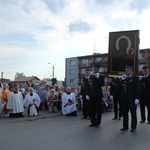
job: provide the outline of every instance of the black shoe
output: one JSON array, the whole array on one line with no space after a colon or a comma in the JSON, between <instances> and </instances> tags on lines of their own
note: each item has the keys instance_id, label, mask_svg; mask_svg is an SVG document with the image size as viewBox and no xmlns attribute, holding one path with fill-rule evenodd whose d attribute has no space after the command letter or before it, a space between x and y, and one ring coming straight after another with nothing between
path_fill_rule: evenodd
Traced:
<instances>
[{"instance_id":1,"label":"black shoe","mask_svg":"<svg viewBox=\"0 0 150 150\"><path fill-rule=\"evenodd\" d=\"M145 123L145 121L140 121L140 123Z\"/></svg>"},{"instance_id":2,"label":"black shoe","mask_svg":"<svg viewBox=\"0 0 150 150\"><path fill-rule=\"evenodd\" d=\"M121 128L120 131L127 131L129 129L127 128Z\"/></svg>"},{"instance_id":3,"label":"black shoe","mask_svg":"<svg viewBox=\"0 0 150 150\"><path fill-rule=\"evenodd\" d=\"M17 115L19 116L17 117L23 117L25 116L21 113Z\"/></svg>"},{"instance_id":4,"label":"black shoe","mask_svg":"<svg viewBox=\"0 0 150 150\"><path fill-rule=\"evenodd\" d=\"M116 120L119 119L115 117L111 120Z\"/></svg>"},{"instance_id":5,"label":"black shoe","mask_svg":"<svg viewBox=\"0 0 150 150\"><path fill-rule=\"evenodd\" d=\"M135 129L131 129L130 132L135 132L137 130Z\"/></svg>"},{"instance_id":6,"label":"black shoe","mask_svg":"<svg viewBox=\"0 0 150 150\"><path fill-rule=\"evenodd\" d=\"M148 124L150 124L150 121L148 121Z\"/></svg>"},{"instance_id":7,"label":"black shoe","mask_svg":"<svg viewBox=\"0 0 150 150\"><path fill-rule=\"evenodd\" d=\"M87 117L83 117L80 119L87 119Z\"/></svg>"},{"instance_id":8,"label":"black shoe","mask_svg":"<svg viewBox=\"0 0 150 150\"><path fill-rule=\"evenodd\" d=\"M89 127L94 127L96 125L94 124L90 124Z\"/></svg>"},{"instance_id":9,"label":"black shoe","mask_svg":"<svg viewBox=\"0 0 150 150\"><path fill-rule=\"evenodd\" d=\"M120 116L118 120L121 120L121 118Z\"/></svg>"},{"instance_id":10,"label":"black shoe","mask_svg":"<svg viewBox=\"0 0 150 150\"><path fill-rule=\"evenodd\" d=\"M99 127L98 123L97 125L96 123L95 127Z\"/></svg>"}]
</instances>

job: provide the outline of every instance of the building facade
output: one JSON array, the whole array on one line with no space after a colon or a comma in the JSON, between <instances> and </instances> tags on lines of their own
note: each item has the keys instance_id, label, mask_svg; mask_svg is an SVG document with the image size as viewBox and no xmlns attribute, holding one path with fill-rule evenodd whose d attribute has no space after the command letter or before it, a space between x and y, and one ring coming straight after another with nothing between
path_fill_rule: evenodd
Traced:
<instances>
[{"instance_id":1,"label":"building facade","mask_svg":"<svg viewBox=\"0 0 150 150\"><path fill-rule=\"evenodd\" d=\"M65 78L65 84L72 87L78 85L79 83L79 61L78 57L75 57L71 58L66 58L66 63Z\"/></svg>"},{"instance_id":2,"label":"building facade","mask_svg":"<svg viewBox=\"0 0 150 150\"><path fill-rule=\"evenodd\" d=\"M141 49L139 55L139 71L141 72L142 67L146 65L147 66L150 68L150 48L148 49Z\"/></svg>"},{"instance_id":3,"label":"building facade","mask_svg":"<svg viewBox=\"0 0 150 150\"><path fill-rule=\"evenodd\" d=\"M99 72L105 76L106 77L108 77L108 53L101 54L97 53L92 54L94 55L80 56L81 57L66 58L66 70L65 81L66 85L68 85L72 87L75 86L80 85L85 74L85 69L88 68L92 69L92 63L100 62L101 66L100 64ZM145 66L145 65L150 67L150 49L141 49L139 52L139 76L141 73L142 67Z\"/></svg>"}]
</instances>

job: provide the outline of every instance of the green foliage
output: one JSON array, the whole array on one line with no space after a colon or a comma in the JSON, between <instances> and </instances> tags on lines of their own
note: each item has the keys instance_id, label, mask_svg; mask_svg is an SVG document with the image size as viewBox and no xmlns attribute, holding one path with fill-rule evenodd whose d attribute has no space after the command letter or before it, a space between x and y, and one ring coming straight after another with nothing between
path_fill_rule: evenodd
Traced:
<instances>
[{"instance_id":1,"label":"green foliage","mask_svg":"<svg viewBox=\"0 0 150 150\"><path fill-rule=\"evenodd\" d=\"M56 83L57 85L57 78L52 78L51 80L52 82L53 87Z\"/></svg>"},{"instance_id":2,"label":"green foliage","mask_svg":"<svg viewBox=\"0 0 150 150\"><path fill-rule=\"evenodd\" d=\"M22 71L21 73L16 72L15 76L15 80L21 77L25 77L25 75Z\"/></svg>"}]
</instances>

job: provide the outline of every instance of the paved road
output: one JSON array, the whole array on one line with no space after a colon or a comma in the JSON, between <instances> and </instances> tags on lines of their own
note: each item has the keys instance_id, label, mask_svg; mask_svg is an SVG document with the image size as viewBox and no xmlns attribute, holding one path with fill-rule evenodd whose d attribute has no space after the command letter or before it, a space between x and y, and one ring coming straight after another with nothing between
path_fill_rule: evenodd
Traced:
<instances>
[{"instance_id":1,"label":"paved road","mask_svg":"<svg viewBox=\"0 0 150 150\"><path fill-rule=\"evenodd\" d=\"M35 117L15 118L0 118L0 150L150 150L150 125L146 123L142 124L138 124L137 132L133 133L128 132L130 131L125 132L121 132L120 129L122 126L122 121L116 120L114 121L112 120L113 114L112 112L108 112L103 114L102 122L101 126L97 128L95 127L87 127L90 123L89 120L81 120L81 112L79 111L77 117L73 117L61 116L60 113L54 114L50 114L47 112L42 112L39 117ZM138 116L139 114L139 108L138 110Z\"/></svg>"}]
</instances>

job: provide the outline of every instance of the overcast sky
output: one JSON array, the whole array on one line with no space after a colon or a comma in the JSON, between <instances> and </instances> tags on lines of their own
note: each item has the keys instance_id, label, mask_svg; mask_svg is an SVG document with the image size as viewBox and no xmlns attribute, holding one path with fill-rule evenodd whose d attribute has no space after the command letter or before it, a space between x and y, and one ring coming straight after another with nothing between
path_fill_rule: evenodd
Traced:
<instances>
[{"instance_id":1,"label":"overcast sky","mask_svg":"<svg viewBox=\"0 0 150 150\"><path fill-rule=\"evenodd\" d=\"M150 13L150 0L78 0L0 0L0 72L4 72L4 78L14 80L16 72L23 72L27 76L36 76L41 79L50 77L52 74L52 67L54 64L55 70L55 77L59 80L63 80L65 77L65 58L67 58L88 55L92 55L94 50L94 38L95 40L95 52L104 53L108 53L108 42L109 32L132 30L140 30L140 49L146 48L150 48L150 40L149 36L150 32L150 21L149 17ZM48 64L49 61L52 64Z\"/></svg>"}]
</instances>

